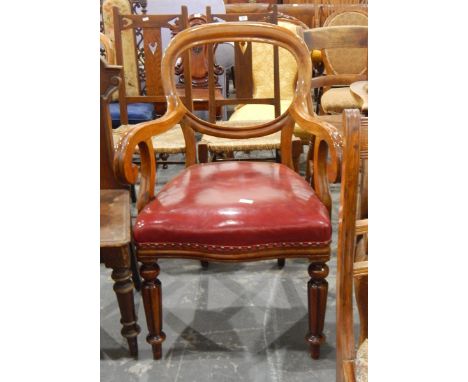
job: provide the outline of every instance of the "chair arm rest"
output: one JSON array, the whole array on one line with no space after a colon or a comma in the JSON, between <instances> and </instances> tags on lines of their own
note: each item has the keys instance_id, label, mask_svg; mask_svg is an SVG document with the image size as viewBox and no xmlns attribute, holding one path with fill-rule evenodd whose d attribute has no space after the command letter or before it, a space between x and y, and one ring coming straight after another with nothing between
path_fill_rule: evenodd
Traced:
<instances>
[{"instance_id":1,"label":"chair arm rest","mask_svg":"<svg viewBox=\"0 0 468 382\"><path fill-rule=\"evenodd\" d=\"M330 75L326 75L318 77L313 78L311 82L311 88L317 88L328 87L338 85L350 85L355 82L360 81L367 81L368 77L367 73L363 74L352 74Z\"/></svg>"},{"instance_id":2,"label":"chair arm rest","mask_svg":"<svg viewBox=\"0 0 468 382\"><path fill-rule=\"evenodd\" d=\"M290 111L296 123L303 129L315 137L316 141L321 141L316 149L317 151L314 155L314 189L321 200L327 207L331 214L331 197L328 180L327 165L336 170L339 170L342 146L342 138L337 128L331 124L315 117L310 114L305 114L302 108L291 107ZM329 151L331 159L330 163L327 162Z\"/></svg>"},{"instance_id":3,"label":"chair arm rest","mask_svg":"<svg viewBox=\"0 0 468 382\"><path fill-rule=\"evenodd\" d=\"M119 142L116 146L114 164L115 174L120 181L126 184L135 184L138 176L138 168L132 163L133 155L138 145L141 159L140 174L140 187L137 205L138 210L141 210L150 200L154 198L154 193L156 166L152 141L152 137L164 133L180 122L185 113L184 106L180 103L175 105L168 104L168 110L165 115L158 119L134 125L127 129L123 134Z\"/></svg>"}]
</instances>

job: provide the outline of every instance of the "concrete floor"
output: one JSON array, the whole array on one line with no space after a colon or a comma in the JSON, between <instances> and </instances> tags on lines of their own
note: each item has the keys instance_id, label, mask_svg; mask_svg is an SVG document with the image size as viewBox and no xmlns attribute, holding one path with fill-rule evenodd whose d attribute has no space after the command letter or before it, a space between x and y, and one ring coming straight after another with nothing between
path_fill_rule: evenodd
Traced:
<instances>
[{"instance_id":1,"label":"concrete floor","mask_svg":"<svg viewBox=\"0 0 468 382\"><path fill-rule=\"evenodd\" d=\"M202 269L198 261L165 259L160 261L160 278L163 288L163 327L167 337L163 345L163 359L153 362L151 350L145 339L147 333L144 312L140 294L136 292L135 299L136 308L142 330L138 338L139 356L137 360L129 357L126 342L120 334L119 312L112 286L110 271L101 266L101 381L271 381L313 381L330 382L335 380L335 294L337 215L339 198L339 186L332 186L334 203L333 220L334 227L333 242L333 256L330 262L329 289L325 329L328 342L323 346L321 360L315 361L310 358L304 337L307 331L307 262L303 260L287 260L284 269L278 269L275 261L235 264L212 263L207 270ZM184 167L180 165L173 165L166 169L158 168L158 189ZM302 168L305 157L303 153Z\"/></svg>"}]
</instances>

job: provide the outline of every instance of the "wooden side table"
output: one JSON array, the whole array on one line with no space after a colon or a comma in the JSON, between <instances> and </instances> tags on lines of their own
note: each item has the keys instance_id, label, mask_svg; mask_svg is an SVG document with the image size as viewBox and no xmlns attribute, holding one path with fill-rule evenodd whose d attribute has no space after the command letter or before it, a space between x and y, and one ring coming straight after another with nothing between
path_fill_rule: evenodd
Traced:
<instances>
[{"instance_id":1,"label":"wooden side table","mask_svg":"<svg viewBox=\"0 0 468 382\"><path fill-rule=\"evenodd\" d=\"M137 337L140 332L140 328L137 323L133 295L133 287L131 267L131 256L130 247L131 243L130 212L130 196L129 191L120 189L109 189L105 190L100 190L100 261L113 270L111 276L115 283L113 288L116 294L121 316L121 321L122 327L121 334L127 339L130 353L133 357L138 354Z\"/></svg>"}]
</instances>

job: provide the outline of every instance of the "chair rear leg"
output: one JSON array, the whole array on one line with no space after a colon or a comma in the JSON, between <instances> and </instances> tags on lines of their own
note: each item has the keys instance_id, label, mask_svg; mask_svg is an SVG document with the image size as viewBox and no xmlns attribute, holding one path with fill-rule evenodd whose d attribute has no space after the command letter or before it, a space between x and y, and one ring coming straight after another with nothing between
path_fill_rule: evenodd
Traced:
<instances>
[{"instance_id":1,"label":"chair rear leg","mask_svg":"<svg viewBox=\"0 0 468 382\"><path fill-rule=\"evenodd\" d=\"M146 339L148 343L152 346L153 357L156 361L162 357L162 344L166 337L165 333L162 330L162 300L161 283L158 277L160 269L155 259L146 260L145 258L141 267L140 272L143 279L142 294L147 324L149 333Z\"/></svg>"},{"instance_id":2,"label":"chair rear leg","mask_svg":"<svg viewBox=\"0 0 468 382\"><path fill-rule=\"evenodd\" d=\"M328 290L328 283L325 278L326 278L329 272L328 266L324 263L311 263L309 266L308 271L311 278L308 283L308 301L309 323L309 332L306 337L306 341L310 344L310 354L313 359L318 359L320 356L320 346L325 340L325 336L323 333Z\"/></svg>"}]
</instances>

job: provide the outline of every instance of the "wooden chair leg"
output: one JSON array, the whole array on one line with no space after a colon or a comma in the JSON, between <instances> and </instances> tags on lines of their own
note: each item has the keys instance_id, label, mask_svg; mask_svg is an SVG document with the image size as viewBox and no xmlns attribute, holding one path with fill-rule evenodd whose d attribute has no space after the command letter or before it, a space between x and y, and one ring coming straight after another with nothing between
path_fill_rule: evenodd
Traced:
<instances>
[{"instance_id":1,"label":"wooden chair leg","mask_svg":"<svg viewBox=\"0 0 468 382\"><path fill-rule=\"evenodd\" d=\"M278 266L279 268L283 268L285 265L285 259L283 258L279 258L281 259L277 259Z\"/></svg>"},{"instance_id":2,"label":"wooden chair leg","mask_svg":"<svg viewBox=\"0 0 468 382\"><path fill-rule=\"evenodd\" d=\"M207 269L209 266L209 262L207 261L200 261L202 268Z\"/></svg>"},{"instance_id":3,"label":"wooden chair leg","mask_svg":"<svg viewBox=\"0 0 468 382\"><path fill-rule=\"evenodd\" d=\"M306 159L306 175L305 177L307 182L309 182L312 186L313 188L313 177L312 179L313 173L313 154L314 150L315 138L316 137L312 136L308 146L310 146L309 147Z\"/></svg>"},{"instance_id":4,"label":"wooden chair leg","mask_svg":"<svg viewBox=\"0 0 468 382\"><path fill-rule=\"evenodd\" d=\"M135 311L133 295L133 284L131 280L131 273L129 268L115 268L112 272L111 276L115 283L113 288L116 294L120 312L121 314L121 318L122 328L121 333L127 340L131 356L137 356L138 352L137 337L140 332L140 328L137 323L137 317Z\"/></svg>"},{"instance_id":5,"label":"wooden chair leg","mask_svg":"<svg viewBox=\"0 0 468 382\"><path fill-rule=\"evenodd\" d=\"M141 290L141 280L138 267L138 263L136 257L135 248L132 242L129 245L132 276L133 283L136 290L139 291Z\"/></svg>"},{"instance_id":6,"label":"wooden chair leg","mask_svg":"<svg viewBox=\"0 0 468 382\"><path fill-rule=\"evenodd\" d=\"M325 340L325 336L323 332L327 299L328 287L328 283L326 280L329 270L328 266L324 263L311 263L308 269L308 273L311 278L308 283L308 301L309 323L309 332L306 337L306 339L310 346L310 354L313 359L318 359L320 356L320 346Z\"/></svg>"},{"instance_id":7,"label":"wooden chair leg","mask_svg":"<svg viewBox=\"0 0 468 382\"><path fill-rule=\"evenodd\" d=\"M208 163L208 145L205 143L199 142L198 145L198 157L199 163Z\"/></svg>"},{"instance_id":8,"label":"wooden chair leg","mask_svg":"<svg viewBox=\"0 0 468 382\"><path fill-rule=\"evenodd\" d=\"M300 169L300 158L302 151L303 153L302 142L299 140L294 140L292 143L292 157L294 169L299 175Z\"/></svg>"},{"instance_id":9,"label":"wooden chair leg","mask_svg":"<svg viewBox=\"0 0 468 382\"><path fill-rule=\"evenodd\" d=\"M131 201L132 203L136 203L137 200L136 193L135 185L133 183L130 187L130 191Z\"/></svg>"},{"instance_id":10,"label":"wooden chair leg","mask_svg":"<svg viewBox=\"0 0 468 382\"><path fill-rule=\"evenodd\" d=\"M158 277L160 270L159 266L155 260L142 260L143 264L140 269L140 272L143 279L142 294L146 318L149 333L146 339L148 343L152 346L153 358L156 360L162 358L162 344L166 337L165 333L162 330L162 300L161 283Z\"/></svg>"},{"instance_id":11,"label":"wooden chair leg","mask_svg":"<svg viewBox=\"0 0 468 382\"><path fill-rule=\"evenodd\" d=\"M355 294L359 315L360 330L359 345L368 337L368 278L355 278L354 281Z\"/></svg>"}]
</instances>

